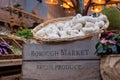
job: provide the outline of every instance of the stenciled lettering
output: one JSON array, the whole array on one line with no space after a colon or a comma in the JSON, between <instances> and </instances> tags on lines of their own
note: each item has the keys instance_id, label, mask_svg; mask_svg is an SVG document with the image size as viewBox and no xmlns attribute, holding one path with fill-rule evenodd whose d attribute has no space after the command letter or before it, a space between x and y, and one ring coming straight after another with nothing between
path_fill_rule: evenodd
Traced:
<instances>
[{"instance_id":1,"label":"stenciled lettering","mask_svg":"<svg viewBox=\"0 0 120 80\"><path fill-rule=\"evenodd\" d=\"M34 57L45 56L49 56L47 57L52 56L58 56L56 57L61 56L83 56L88 55L89 51L89 49L81 50L74 50L70 49L72 50L66 49L61 49L58 51L31 51L31 56Z\"/></svg>"},{"instance_id":2,"label":"stenciled lettering","mask_svg":"<svg viewBox=\"0 0 120 80\"><path fill-rule=\"evenodd\" d=\"M31 56L58 56L59 53L56 51L31 51Z\"/></svg>"},{"instance_id":3,"label":"stenciled lettering","mask_svg":"<svg viewBox=\"0 0 120 80\"><path fill-rule=\"evenodd\" d=\"M42 70L77 70L81 69L81 65L37 65L37 67L36 65L37 69Z\"/></svg>"},{"instance_id":4,"label":"stenciled lettering","mask_svg":"<svg viewBox=\"0 0 120 80\"><path fill-rule=\"evenodd\" d=\"M89 50L88 49L84 50L73 50L61 49L61 55L64 56L82 56L80 55L84 56L82 55L88 55Z\"/></svg>"}]
</instances>

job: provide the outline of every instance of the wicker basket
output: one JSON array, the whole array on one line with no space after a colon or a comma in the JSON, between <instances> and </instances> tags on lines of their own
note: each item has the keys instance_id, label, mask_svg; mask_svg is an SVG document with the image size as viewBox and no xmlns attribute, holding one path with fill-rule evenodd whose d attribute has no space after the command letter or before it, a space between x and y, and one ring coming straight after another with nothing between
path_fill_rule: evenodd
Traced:
<instances>
[{"instance_id":1,"label":"wicker basket","mask_svg":"<svg viewBox=\"0 0 120 80\"><path fill-rule=\"evenodd\" d=\"M51 23L62 22L64 22L72 19L74 17L64 17L62 18L58 18L50 20L47 21L39 25L32 30L33 35L36 40L40 42L56 42L69 41L80 40L88 38L93 36L97 34L99 34L103 32L105 32L103 31L107 29L105 28L109 25L109 21L107 19L104 26L104 27L98 31L88 34L85 34L87 35L80 37L82 36L78 36L66 38L62 38L52 39L40 38L40 37L36 35L36 32L41 29L47 25Z\"/></svg>"}]
</instances>

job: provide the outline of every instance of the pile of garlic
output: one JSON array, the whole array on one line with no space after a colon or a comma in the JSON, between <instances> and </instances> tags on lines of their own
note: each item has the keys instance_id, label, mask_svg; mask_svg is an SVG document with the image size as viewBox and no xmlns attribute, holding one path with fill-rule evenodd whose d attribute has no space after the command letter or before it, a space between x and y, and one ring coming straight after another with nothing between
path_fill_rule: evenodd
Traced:
<instances>
[{"instance_id":1,"label":"pile of garlic","mask_svg":"<svg viewBox=\"0 0 120 80\"><path fill-rule=\"evenodd\" d=\"M80 36L85 36L87 34L97 31L105 25L105 20L106 22L107 18L105 15L101 14L100 15L99 17L85 16L80 15L82 14L78 14L70 20L68 21L63 21L63 22L61 21L49 24L43 28L37 31L36 34L39 38L51 39L62 38L70 38ZM108 27L107 25L106 29Z\"/></svg>"}]
</instances>

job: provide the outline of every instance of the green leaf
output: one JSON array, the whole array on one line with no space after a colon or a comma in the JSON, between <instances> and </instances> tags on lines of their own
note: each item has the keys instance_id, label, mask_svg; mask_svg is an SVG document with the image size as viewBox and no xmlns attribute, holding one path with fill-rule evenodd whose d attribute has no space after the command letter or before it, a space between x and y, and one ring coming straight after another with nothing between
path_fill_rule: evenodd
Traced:
<instances>
[{"instance_id":1,"label":"green leaf","mask_svg":"<svg viewBox=\"0 0 120 80\"><path fill-rule=\"evenodd\" d=\"M117 49L116 45L112 45L108 46L109 50L110 48L112 52L110 53L117 53Z\"/></svg>"},{"instance_id":2,"label":"green leaf","mask_svg":"<svg viewBox=\"0 0 120 80\"><path fill-rule=\"evenodd\" d=\"M114 38L113 36L112 39L113 40L118 39L118 38L120 35L119 34L115 34Z\"/></svg>"},{"instance_id":3,"label":"green leaf","mask_svg":"<svg viewBox=\"0 0 120 80\"><path fill-rule=\"evenodd\" d=\"M103 46L104 45L100 44L99 45L97 48L97 53L99 54L103 52Z\"/></svg>"},{"instance_id":4,"label":"green leaf","mask_svg":"<svg viewBox=\"0 0 120 80\"><path fill-rule=\"evenodd\" d=\"M100 44L102 43L98 42L95 47L97 50L98 46L102 45Z\"/></svg>"},{"instance_id":5,"label":"green leaf","mask_svg":"<svg viewBox=\"0 0 120 80\"><path fill-rule=\"evenodd\" d=\"M18 35L22 37L29 37L33 36L33 35L30 29L24 29L26 30L18 31L17 34Z\"/></svg>"}]
</instances>

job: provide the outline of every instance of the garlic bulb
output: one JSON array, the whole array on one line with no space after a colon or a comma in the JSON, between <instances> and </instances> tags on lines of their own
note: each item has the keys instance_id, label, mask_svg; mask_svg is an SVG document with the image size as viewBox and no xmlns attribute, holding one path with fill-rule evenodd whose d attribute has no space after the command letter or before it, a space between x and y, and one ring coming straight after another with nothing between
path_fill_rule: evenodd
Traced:
<instances>
[{"instance_id":1,"label":"garlic bulb","mask_svg":"<svg viewBox=\"0 0 120 80\"><path fill-rule=\"evenodd\" d=\"M45 38L54 39L59 38L59 35L57 34L50 33L52 34L47 34L49 35Z\"/></svg>"},{"instance_id":2,"label":"garlic bulb","mask_svg":"<svg viewBox=\"0 0 120 80\"><path fill-rule=\"evenodd\" d=\"M71 21L74 23L72 24L74 24L78 23L78 19L79 19L83 16L80 14L78 14L74 17L73 17Z\"/></svg>"},{"instance_id":3,"label":"garlic bulb","mask_svg":"<svg viewBox=\"0 0 120 80\"><path fill-rule=\"evenodd\" d=\"M67 33L72 37L76 36L79 32L78 30L68 30Z\"/></svg>"},{"instance_id":4,"label":"garlic bulb","mask_svg":"<svg viewBox=\"0 0 120 80\"><path fill-rule=\"evenodd\" d=\"M36 32L36 34L37 36L42 37L46 36L46 33L43 29Z\"/></svg>"},{"instance_id":5,"label":"garlic bulb","mask_svg":"<svg viewBox=\"0 0 120 80\"><path fill-rule=\"evenodd\" d=\"M78 36L85 36L85 33L81 30L78 34Z\"/></svg>"},{"instance_id":6,"label":"garlic bulb","mask_svg":"<svg viewBox=\"0 0 120 80\"><path fill-rule=\"evenodd\" d=\"M106 21L107 19L108 18L104 15L102 14L97 18L103 21Z\"/></svg>"},{"instance_id":7,"label":"garlic bulb","mask_svg":"<svg viewBox=\"0 0 120 80\"><path fill-rule=\"evenodd\" d=\"M59 27L63 27L64 25L64 23L60 22L56 23L56 26Z\"/></svg>"},{"instance_id":8,"label":"garlic bulb","mask_svg":"<svg viewBox=\"0 0 120 80\"><path fill-rule=\"evenodd\" d=\"M85 24L86 22L86 18L84 17L80 17L82 18L79 18L77 22L80 23Z\"/></svg>"},{"instance_id":9,"label":"garlic bulb","mask_svg":"<svg viewBox=\"0 0 120 80\"><path fill-rule=\"evenodd\" d=\"M95 24L90 22L86 22L85 26L86 28L95 27Z\"/></svg>"},{"instance_id":10,"label":"garlic bulb","mask_svg":"<svg viewBox=\"0 0 120 80\"><path fill-rule=\"evenodd\" d=\"M76 17L78 19L82 17L82 15L81 14L77 14Z\"/></svg>"},{"instance_id":11,"label":"garlic bulb","mask_svg":"<svg viewBox=\"0 0 120 80\"><path fill-rule=\"evenodd\" d=\"M79 30L84 26L80 23L77 23L76 25L71 28L74 30Z\"/></svg>"},{"instance_id":12,"label":"garlic bulb","mask_svg":"<svg viewBox=\"0 0 120 80\"><path fill-rule=\"evenodd\" d=\"M95 28L91 27L87 28L86 27L82 28L82 31L88 34L89 33L95 32L97 30Z\"/></svg>"},{"instance_id":13,"label":"garlic bulb","mask_svg":"<svg viewBox=\"0 0 120 80\"><path fill-rule=\"evenodd\" d=\"M100 27L96 25L94 28L96 32L97 31L101 28Z\"/></svg>"},{"instance_id":14,"label":"garlic bulb","mask_svg":"<svg viewBox=\"0 0 120 80\"><path fill-rule=\"evenodd\" d=\"M104 21L98 21L100 22L96 22L95 25L96 26L100 27L101 28L105 25Z\"/></svg>"},{"instance_id":15,"label":"garlic bulb","mask_svg":"<svg viewBox=\"0 0 120 80\"><path fill-rule=\"evenodd\" d=\"M68 35L66 31L59 31L59 33L57 34L59 34L61 38L65 38L69 36Z\"/></svg>"}]
</instances>

